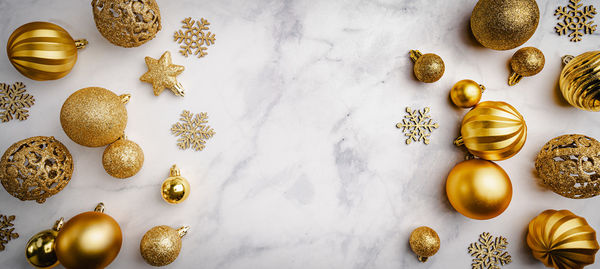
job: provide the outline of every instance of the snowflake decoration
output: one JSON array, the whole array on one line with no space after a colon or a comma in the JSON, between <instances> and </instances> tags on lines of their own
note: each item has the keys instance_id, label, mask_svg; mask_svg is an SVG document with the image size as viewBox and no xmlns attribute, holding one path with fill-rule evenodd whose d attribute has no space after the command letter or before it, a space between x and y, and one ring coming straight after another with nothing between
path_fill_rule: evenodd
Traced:
<instances>
[{"instance_id":1,"label":"snowflake decoration","mask_svg":"<svg viewBox=\"0 0 600 269\"><path fill-rule=\"evenodd\" d=\"M215 34L210 32L205 33L204 31L209 29L207 26L211 24L203 18L199 21L195 21L188 17L181 22L185 25L181 26L186 31L179 30L174 33L174 39L177 43L182 44L180 47L181 48L180 53L186 57L191 54L198 55L198 59L208 54L205 51L207 47L215 43Z\"/></svg>"},{"instance_id":2,"label":"snowflake decoration","mask_svg":"<svg viewBox=\"0 0 600 269\"><path fill-rule=\"evenodd\" d=\"M0 213L0 251L6 250L5 249L5 244L7 244L9 240L15 239L19 237L19 234L14 232L15 228L14 229L14 224L11 222L15 220L15 215L11 216L1 215Z\"/></svg>"},{"instance_id":3,"label":"snowflake decoration","mask_svg":"<svg viewBox=\"0 0 600 269\"><path fill-rule=\"evenodd\" d=\"M473 258L472 269L500 269L500 267L511 262L511 256L505 251L508 244L507 239L501 236L495 238L488 233L485 232L480 235L478 242L470 244L468 248L469 254L475 258Z\"/></svg>"},{"instance_id":4,"label":"snowflake decoration","mask_svg":"<svg viewBox=\"0 0 600 269\"><path fill-rule=\"evenodd\" d=\"M0 83L0 120L3 122L7 122L15 118L22 121L27 119L29 117L27 108L31 107L34 104L35 100L33 96L26 93L25 85L21 82L17 82L11 86L4 83Z\"/></svg>"},{"instance_id":5,"label":"snowflake decoration","mask_svg":"<svg viewBox=\"0 0 600 269\"><path fill-rule=\"evenodd\" d=\"M210 126L206 125L208 116L207 113L193 114L186 110L181 113L180 121L172 126L171 130L172 134L180 137L177 144L180 149L184 150L192 147L195 151L202 151L205 147L206 140L212 138L215 132Z\"/></svg>"},{"instance_id":6,"label":"snowflake decoration","mask_svg":"<svg viewBox=\"0 0 600 269\"><path fill-rule=\"evenodd\" d=\"M402 130L407 137L406 144L409 144L413 141L417 142L422 141L427 145L431 142L429 138L431 133L434 129L439 127L438 123L433 123L431 118L428 114L431 108L427 107L422 110L413 110L408 106L405 111L409 114L405 116L401 123L399 123L395 126L398 128L402 128Z\"/></svg>"},{"instance_id":7,"label":"snowflake decoration","mask_svg":"<svg viewBox=\"0 0 600 269\"><path fill-rule=\"evenodd\" d=\"M555 16L558 16L558 20L563 20L563 22L559 22L555 29L559 35L565 35L569 31L573 31L567 35L571 37L570 41L575 42L581 41L583 34L592 34L596 29L597 25L592 25L594 21L591 21L596 13L595 8L591 5L583 7L583 10L580 10L583 4L578 3L582 0L570 0L570 5L563 7L558 7L555 12Z\"/></svg>"}]
</instances>

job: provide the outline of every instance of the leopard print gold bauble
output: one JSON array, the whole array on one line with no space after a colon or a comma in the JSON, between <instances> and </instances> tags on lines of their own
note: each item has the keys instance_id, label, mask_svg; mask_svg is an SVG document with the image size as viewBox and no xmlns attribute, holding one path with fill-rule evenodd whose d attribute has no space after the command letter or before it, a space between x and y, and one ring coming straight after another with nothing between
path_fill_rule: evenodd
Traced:
<instances>
[{"instance_id":1,"label":"leopard print gold bauble","mask_svg":"<svg viewBox=\"0 0 600 269\"><path fill-rule=\"evenodd\" d=\"M47 198L60 192L70 181L73 171L73 159L68 149L59 141L52 137L38 136L22 140L15 143L7 149L0 160L0 179L2 184L6 191L15 197L24 200L34 200L40 203L44 203Z\"/></svg>"},{"instance_id":2,"label":"leopard print gold bauble","mask_svg":"<svg viewBox=\"0 0 600 269\"><path fill-rule=\"evenodd\" d=\"M130 48L139 46L154 38L157 33L161 30L161 21L159 8L155 0L93 0L91 4L93 9L94 18L98 31L109 41L118 46Z\"/></svg>"}]
</instances>

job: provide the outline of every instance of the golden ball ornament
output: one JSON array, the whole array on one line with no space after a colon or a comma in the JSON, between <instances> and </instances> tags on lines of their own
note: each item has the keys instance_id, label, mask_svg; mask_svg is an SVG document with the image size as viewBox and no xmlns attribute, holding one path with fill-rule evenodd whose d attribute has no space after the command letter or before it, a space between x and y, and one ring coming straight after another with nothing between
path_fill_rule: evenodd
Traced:
<instances>
[{"instance_id":1,"label":"golden ball ornament","mask_svg":"<svg viewBox=\"0 0 600 269\"><path fill-rule=\"evenodd\" d=\"M495 161L507 159L518 153L526 142L527 132L527 127L522 116L514 107L507 103L499 101L486 101L478 104L464 116L461 126L461 136L457 138L453 143L458 146L464 145L470 153L482 159Z\"/></svg>"},{"instance_id":2,"label":"golden ball ornament","mask_svg":"<svg viewBox=\"0 0 600 269\"><path fill-rule=\"evenodd\" d=\"M92 0L92 6L94 18L98 31L110 42L115 45L128 48L133 47L137 47L145 43L154 38L157 33L161 30L161 19L158 5L155 0Z\"/></svg>"},{"instance_id":3,"label":"golden ball ornament","mask_svg":"<svg viewBox=\"0 0 600 269\"><path fill-rule=\"evenodd\" d=\"M142 167L144 160L144 156L143 151L138 144L125 138L122 138L110 144L104 151L102 159L103 166L106 172L110 175L117 178L128 178L138 173Z\"/></svg>"},{"instance_id":4,"label":"golden ball ornament","mask_svg":"<svg viewBox=\"0 0 600 269\"><path fill-rule=\"evenodd\" d=\"M532 76L538 74L543 68L545 64L545 58L543 53L538 49L534 47L524 47L515 52L512 57L510 61L511 73L508 80L508 85L512 86L516 84L524 77Z\"/></svg>"},{"instance_id":5,"label":"golden ball ornament","mask_svg":"<svg viewBox=\"0 0 600 269\"><path fill-rule=\"evenodd\" d=\"M37 136L19 141L10 146L5 152L0 160L0 179L3 186L9 194L23 201L30 200L34 200L40 203L44 203L47 198L56 194L66 187L70 180L72 175L74 166L72 157L68 149L59 141L53 137Z\"/></svg>"},{"instance_id":6,"label":"golden ball ornament","mask_svg":"<svg viewBox=\"0 0 600 269\"><path fill-rule=\"evenodd\" d=\"M77 59L77 50L85 47L88 42L84 39L78 40L74 40L66 30L55 24L47 22L31 22L21 26L14 31L9 38L6 47L8 58L12 65L23 75L31 79L40 81L49 80L55 80L66 76L71 70L75 64Z\"/></svg>"},{"instance_id":7,"label":"golden ball ornament","mask_svg":"<svg viewBox=\"0 0 600 269\"><path fill-rule=\"evenodd\" d=\"M436 254L440 248L440 239L436 231L426 226L421 226L412 231L411 235L410 233L409 243L412 250L418 257L419 261L426 262L428 258Z\"/></svg>"},{"instance_id":8,"label":"golden ball ornament","mask_svg":"<svg viewBox=\"0 0 600 269\"><path fill-rule=\"evenodd\" d=\"M559 86L563 96L569 104L580 109L595 112L600 111L600 51L590 51L582 54L576 57L568 56L563 57L563 62L566 63L560 75L559 82Z\"/></svg>"},{"instance_id":9,"label":"golden ball ornament","mask_svg":"<svg viewBox=\"0 0 600 269\"><path fill-rule=\"evenodd\" d=\"M144 260L149 264L153 266L165 266L175 261L179 254L182 246L181 238L187 234L189 227L182 227L177 230L165 225L161 225L152 228L145 233L140 243L140 252Z\"/></svg>"},{"instance_id":10,"label":"golden ball ornament","mask_svg":"<svg viewBox=\"0 0 600 269\"><path fill-rule=\"evenodd\" d=\"M410 50L410 57L414 63L414 67L413 70L415 75L418 80L427 83L432 83L438 81L443 75L445 70L445 66L443 61L441 57L435 54L431 53L423 54L417 50Z\"/></svg>"},{"instance_id":11,"label":"golden ball ornament","mask_svg":"<svg viewBox=\"0 0 600 269\"><path fill-rule=\"evenodd\" d=\"M113 92L103 88L97 87L89 87L81 89L70 95L64 103L61 110L60 117L61 125L67 136L80 145L91 147L98 147L107 145L115 141L123 135L127 122L127 112L125 105L129 99L129 95L124 95L118 96Z\"/></svg>"},{"instance_id":12,"label":"golden ball ornament","mask_svg":"<svg viewBox=\"0 0 600 269\"><path fill-rule=\"evenodd\" d=\"M57 236L63 225L63 217L57 221L52 229L45 230L38 233L31 237L26 245L25 254L26 254L26 258L29 264L37 268L44 269L52 268L59 264L55 251L55 241Z\"/></svg>"},{"instance_id":13,"label":"golden ball ornament","mask_svg":"<svg viewBox=\"0 0 600 269\"><path fill-rule=\"evenodd\" d=\"M535 0L479 0L472 11L470 22L472 32L478 42L485 47L496 50L507 50L515 48L525 43L534 33L538 25L540 16L538 6Z\"/></svg>"},{"instance_id":14,"label":"golden ball ornament","mask_svg":"<svg viewBox=\"0 0 600 269\"><path fill-rule=\"evenodd\" d=\"M486 87L472 80L467 79L456 82L450 91L450 96L452 101L457 107L464 108L469 108L475 106L481 100L482 94Z\"/></svg>"},{"instance_id":15,"label":"golden ball ornament","mask_svg":"<svg viewBox=\"0 0 600 269\"><path fill-rule=\"evenodd\" d=\"M185 178L181 176L179 168L175 165L173 165L170 170L170 176L162 183L161 190L162 198L167 202L173 204L177 204L182 202L188 198L191 189L189 182Z\"/></svg>"},{"instance_id":16,"label":"golden ball ornament","mask_svg":"<svg viewBox=\"0 0 600 269\"><path fill-rule=\"evenodd\" d=\"M575 268L581 268L595 263L595 255L600 247L596 238L596 232L587 222L583 217L578 216L567 210L546 210L536 217L529 223L526 241L534 257L539 260L546 266L558 269Z\"/></svg>"},{"instance_id":17,"label":"golden ball ornament","mask_svg":"<svg viewBox=\"0 0 600 269\"><path fill-rule=\"evenodd\" d=\"M447 178L446 185L446 194L453 208L463 215L473 219L484 220L493 218L501 214L509 205L512 198L512 184L509 177L501 167L493 162L479 159L470 159L462 162L456 165L450 172Z\"/></svg>"}]
</instances>

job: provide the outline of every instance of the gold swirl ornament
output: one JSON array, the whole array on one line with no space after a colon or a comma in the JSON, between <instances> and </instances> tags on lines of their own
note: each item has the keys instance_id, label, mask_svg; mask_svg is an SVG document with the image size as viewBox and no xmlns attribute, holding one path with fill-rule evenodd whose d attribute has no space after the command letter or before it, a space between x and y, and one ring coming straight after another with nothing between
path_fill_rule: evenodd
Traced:
<instances>
[{"instance_id":1,"label":"gold swirl ornament","mask_svg":"<svg viewBox=\"0 0 600 269\"><path fill-rule=\"evenodd\" d=\"M569 104L580 109L595 112L600 111L600 51L590 51L575 57L568 55L563 57L563 62L566 64L561 73L559 80L560 89L564 97Z\"/></svg>"}]
</instances>

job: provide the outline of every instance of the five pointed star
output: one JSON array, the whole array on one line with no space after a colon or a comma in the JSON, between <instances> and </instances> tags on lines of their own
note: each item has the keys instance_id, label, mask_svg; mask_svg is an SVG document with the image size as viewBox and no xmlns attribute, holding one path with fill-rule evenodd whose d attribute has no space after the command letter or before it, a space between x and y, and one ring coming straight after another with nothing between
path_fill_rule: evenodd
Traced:
<instances>
[{"instance_id":1,"label":"five pointed star","mask_svg":"<svg viewBox=\"0 0 600 269\"><path fill-rule=\"evenodd\" d=\"M145 57L145 60L148 70L145 74L140 77L140 80L145 82L152 83L154 92L154 95L159 96L165 88L169 88L173 93L179 96L183 96L184 94L180 84L177 82L176 78L180 73L184 71L184 66L176 65L172 64L171 55L169 51L166 51L158 60L150 57Z\"/></svg>"}]
</instances>

